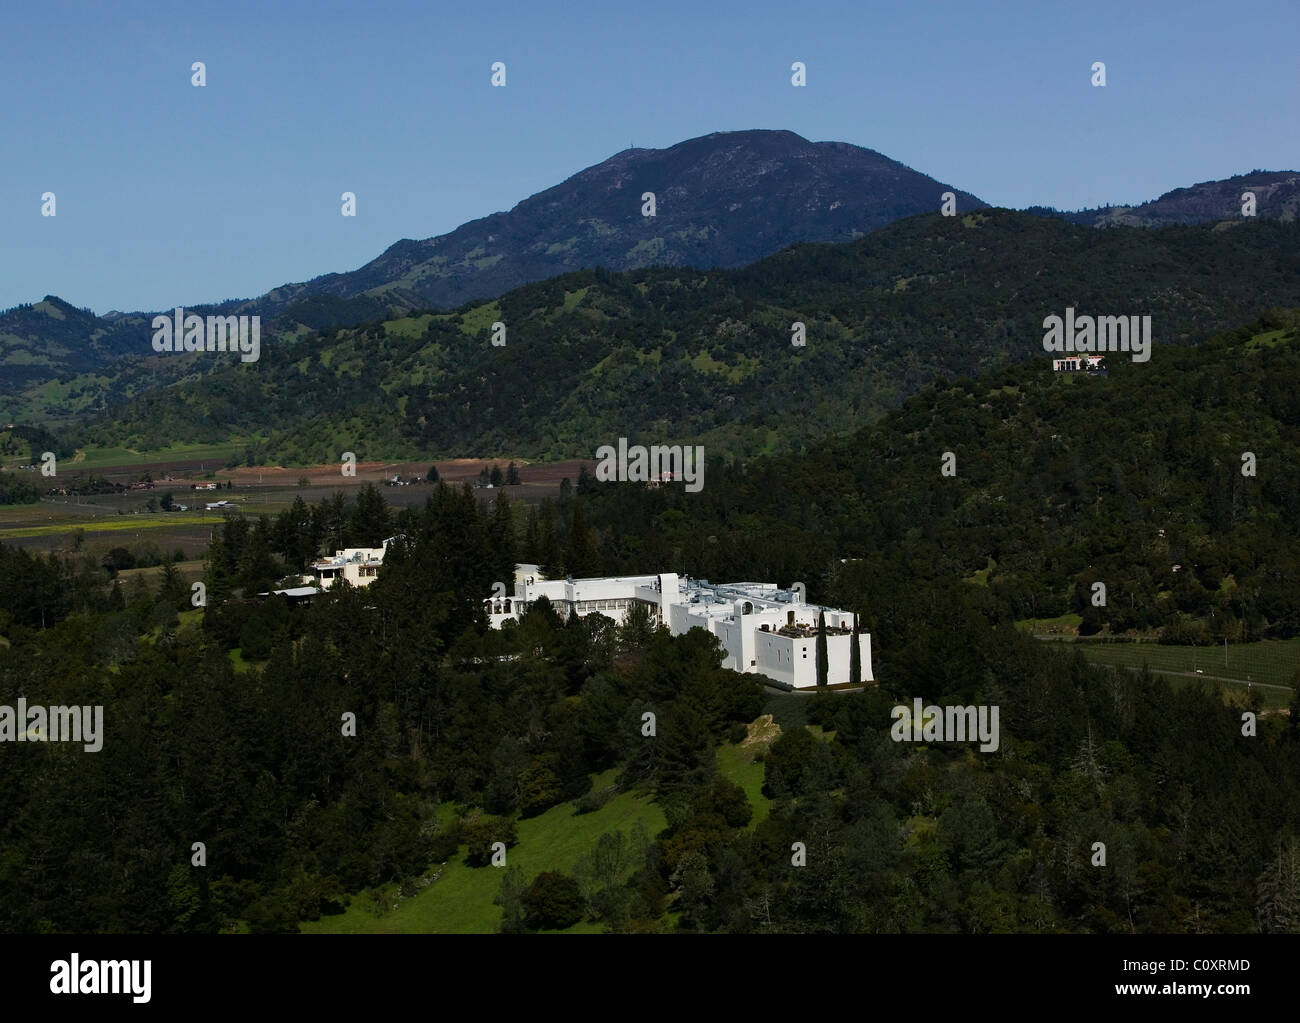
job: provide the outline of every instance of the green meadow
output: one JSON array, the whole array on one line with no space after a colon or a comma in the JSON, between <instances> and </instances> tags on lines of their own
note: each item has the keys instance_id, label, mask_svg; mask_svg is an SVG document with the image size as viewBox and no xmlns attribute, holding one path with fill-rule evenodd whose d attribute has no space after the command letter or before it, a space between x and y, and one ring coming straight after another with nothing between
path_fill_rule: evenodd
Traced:
<instances>
[{"instance_id":1,"label":"green meadow","mask_svg":"<svg viewBox=\"0 0 1300 1023\"><path fill-rule=\"evenodd\" d=\"M65 463L80 469L95 469L107 467L146 465L188 460L211 461L211 469L222 469L233 454L243 451L243 445L235 443L202 444L196 443L181 443L143 452L125 448L107 447L95 447L79 450L75 456Z\"/></svg>"},{"instance_id":2,"label":"green meadow","mask_svg":"<svg viewBox=\"0 0 1300 1023\"><path fill-rule=\"evenodd\" d=\"M441 870L440 878L411 898L399 899L395 885L384 889L386 911L376 916L363 896L354 896L346 912L301 923L303 933L493 933L498 927L502 910L493 901L499 890L503 874L500 868L465 866L463 845ZM641 820L651 838L667 825L663 811L646 795L625 791L595 812L577 815L573 803L563 803L536 817L518 821L518 843L507 851L507 865L521 867L530 881L543 871L555 870L570 874L579 858L591 852L602 833L622 830L629 838L636 821ZM564 933L586 933L602 931L600 924L582 920ZM596 789L613 783L613 770L593 778Z\"/></svg>"},{"instance_id":3,"label":"green meadow","mask_svg":"<svg viewBox=\"0 0 1300 1023\"><path fill-rule=\"evenodd\" d=\"M466 867L464 845L441 869L440 878L414 896L400 899L396 884L383 889L386 909L378 915L364 895L354 895L346 912L299 924L303 933L485 933L497 931L502 910L492 901L498 893L502 875L498 867ZM519 842L507 851L507 864L521 867L530 880L546 869L571 874L579 858L590 853L602 833L620 830L629 837L637 821L642 821L650 838L667 826L663 810L644 793L623 792L594 813L577 814L573 803L563 803L534 818L517 821ZM765 766L742 747L726 743L717 753L720 773L743 788L754 812L751 829L768 815L771 801L761 793ZM563 933L593 933L602 930L601 924L583 920ZM614 770L593 777L593 790L613 784ZM454 812L450 802L439 807L439 820L448 820Z\"/></svg>"}]
</instances>

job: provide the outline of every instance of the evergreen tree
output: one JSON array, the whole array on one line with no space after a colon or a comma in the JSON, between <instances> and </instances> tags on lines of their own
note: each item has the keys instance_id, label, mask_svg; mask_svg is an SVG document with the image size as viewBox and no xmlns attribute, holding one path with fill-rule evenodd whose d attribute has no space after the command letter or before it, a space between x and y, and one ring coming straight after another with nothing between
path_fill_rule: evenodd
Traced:
<instances>
[{"instance_id":1,"label":"evergreen tree","mask_svg":"<svg viewBox=\"0 0 1300 1023\"><path fill-rule=\"evenodd\" d=\"M185 588L179 572L174 561L168 560L163 563L159 586L159 597L165 601L169 606L174 608L178 607L184 602Z\"/></svg>"},{"instance_id":2,"label":"evergreen tree","mask_svg":"<svg viewBox=\"0 0 1300 1023\"><path fill-rule=\"evenodd\" d=\"M525 526L522 551L525 558L534 561L539 558L540 535L540 522L538 509L535 505L528 508Z\"/></svg>"},{"instance_id":3,"label":"evergreen tree","mask_svg":"<svg viewBox=\"0 0 1300 1023\"><path fill-rule=\"evenodd\" d=\"M545 576L553 577L561 572L562 560L556 529L554 506L548 498L543 503L539 513L538 542L535 554L540 570Z\"/></svg>"},{"instance_id":4,"label":"evergreen tree","mask_svg":"<svg viewBox=\"0 0 1300 1023\"><path fill-rule=\"evenodd\" d=\"M512 504L503 490L495 499L489 529L489 553L493 560L495 577L506 582L509 590L509 581L513 576L516 559L516 548Z\"/></svg>"},{"instance_id":5,"label":"evergreen tree","mask_svg":"<svg viewBox=\"0 0 1300 1023\"><path fill-rule=\"evenodd\" d=\"M816 670L817 676L816 685L825 686L828 680L828 653L824 612L819 612L818 619L818 628L816 644Z\"/></svg>"},{"instance_id":6,"label":"evergreen tree","mask_svg":"<svg viewBox=\"0 0 1300 1023\"><path fill-rule=\"evenodd\" d=\"M516 463L512 460L508 465L505 478L505 484L508 486L520 485L520 479Z\"/></svg>"},{"instance_id":7,"label":"evergreen tree","mask_svg":"<svg viewBox=\"0 0 1300 1023\"><path fill-rule=\"evenodd\" d=\"M344 546L358 546L377 547L385 539L392 535L392 525L390 511L382 494L373 482L367 482L361 489L349 521L347 533L348 541Z\"/></svg>"},{"instance_id":8,"label":"evergreen tree","mask_svg":"<svg viewBox=\"0 0 1300 1023\"><path fill-rule=\"evenodd\" d=\"M439 474L436 465L431 465L428 470L425 479L426 482L430 484L436 484L439 480Z\"/></svg>"},{"instance_id":9,"label":"evergreen tree","mask_svg":"<svg viewBox=\"0 0 1300 1023\"><path fill-rule=\"evenodd\" d=\"M862 674L859 644L859 630L858 619L855 612L853 619L851 638L849 681L856 685L862 683Z\"/></svg>"},{"instance_id":10,"label":"evergreen tree","mask_svg":"<svg viewBox=\"0 0 1300 1023\"><path fill-rule=\"evenodd\" d=\"M526 932L525 911L523 900L530 887L521 868L516 865L507 867L503 876L498 894L493 901L502 907L502 913L499 932L512 934Z\"/></svg>"},{"instance_id":11,"label":"evergreen tree","mask_svg":"<svg viewBox=\"0 0 1300 1023\"><path fill-rule=\"evenodd\" d=\"M597 557L590 530L586 523L583 501L577 501L574 506L565 563L567 573L575 578L593 576L597 569Z\"/></svg>"}]
</instances>

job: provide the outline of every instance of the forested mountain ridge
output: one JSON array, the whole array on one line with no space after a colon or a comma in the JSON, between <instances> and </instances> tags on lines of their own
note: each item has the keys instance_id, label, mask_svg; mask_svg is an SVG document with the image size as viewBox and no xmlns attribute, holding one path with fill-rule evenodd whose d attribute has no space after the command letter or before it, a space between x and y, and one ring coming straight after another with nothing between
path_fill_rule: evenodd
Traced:
<instances>
[{"instance_id":1,"label":"forested mountain ridge","mask_svg":"<svg viewBox=\"0 0 1300 1023\"><path fill-rule=\"evenodd\" d=\"M334 461L343 449L394 457L509 455L536 458L584 456L622 436L650 443L701 443L709 453L742 456L798 449L828 434L847 434L941 375L973 374L1013 361L1044 358L1042 319L1071 307L1086 315L1152 315L1156 361L1166 350L1251 319L1272 305L1300 305L1300 224L1271 222L1103 232L1007 210L983 210L957 218L934 214L909 218L847 244L797 246L736 271L655 268L619 274L584 271L519 288L492 302L355 328L320 332L283 347L270 346L256 365L225 367L200 380L137 398L84 432L90 442L145 448L178 440L251 439L256 458L290 463ZM792 324L805 324L805 346L792 345ZM505 324L504 345L493 345L493 323Z\"/></svg>"},{"instance_id":2,"label":"forested mountain ridge","mask_svg":"<svg viewBox=\"0 0 1300 1023\"><path fill-rule=\"evenodd\" d=\"M304 329L351 325L421 309L445 310L564 273L600 267L617 271L660 265L698 268L738 267L802 242L845 242L904 218L937 210L945 193L952 191L958 215L987 207L982 200L863 147L837 142L811 142L787 130L717 132L661 149L627 149L517 204L512 210L473 220L438 238L403 239L357 270L281 285L259 296L185 306L199 315L260 315L267 340L300 335ZM41 302L0 312L0 416L36 423L57 422L86 414L217 366L212 360L157 358L149 347L152 313L115 311L96 316L49 295ZM1239 221L1244 191L1255 194L1257 219L1293 222L1300 205L1300 174L1294 171L1256 172L1177 189L1145 204L1068 212L1037 206L1027 212L1089 226L1165 226ZM655 216L642 215L647 191L655 195Z\"/></svg>"},{"instance_id":3,"label":"forested mountain ridge","mask_svg":"<svg viewBox=\"0 0 1300 1023\"><path fill-rule=\"evenodd\" d=\"M799 579L837 606L860 608L870 623L900 614L900 593L919 582L966 586L1003 621L1079 613L1084 633L1146 632L1183 644L1300 636L1300 552L1294 539L1300 529L1300 311L1279 311L1191 348L1161 348L1148 364L1114 359L1106 375L1055 374L1046 357L974 379L941 380L856 434L811 445L798 455L752 460L741 466L710 465L703 490L696 494L583 480L587 518L609 574L658 563L711 578ZM1106 584L1106 605L1093 606L1095 582ZM954 455L955 476L941 475L945 451Z\"/></svg>"},{"instance_id":4,"label":"forested mountain ridge","mask_svg":"<svg viewBox=\"0 0 1300 1023\"><path fill-rule=\"evenodd\" d=\"M1300 173L1293 171L1270 171L1255 170L1249 173L1175 189L1137 206L1115 205L1069 212L1046 207L1031 207L1027 212L1059 217L1081 225L1100 227L1128 226L1150 227L1238 220L1253 198L1253 216L1289 222L1300 216Z\"/></svg>"},{"instance_id":5,"label":"forested mountain ridge","mask_svg":"<svg viewBox=\"0 0 1300 1023\"><path fill-rule=\"evenodd\" d=\"M811 142L789 131L754 130L714 133L661 149L628 149L518 203L512 210L472 220L439 237L400 240L359 269L279 286L257 297L186 306L199 315L260 315L271 334L292 333L296 324L340 326L414 309L449 308L581 268L630 269L652 265L677 265L701 268L740 266L798 242L850 240L903 217L938 209L944 192L952 191L962 212L983 207L983 201L868 149L840 142ZM159 385L173 381L174 361L150 358L151 313L108 313L99 318L48 295L44 302L0 313L0 396L33 385L105 368L115 358L139 356L160 373ZM43 395L55 411L82 411L84 406L53 387ZM139 393L128 376L119 387L96 388L108 402ZM655 193L654 216L643 216L644 193ZM204 373L212 366L199 360L193 371ZM15 407L34 411L35 402Z\"/></svg>"},{"instance_id":6,"label":"forested mountain ridge","mask_svg":"<svg viewBox=\"0 0 1300 1023\"><path fill-rule=\"evenodd\" d=\"M220 359L206 353L175 352L158 355L152 349L152 314L107 313L103 317L72 307L53 295L39 303L19 306L0 314L0 420L55 427L92 416L108 407L183 380L196 380L220 366ZM348 326L400 314L405 308L369 298L341 299L323 294L298 302L260 325L260 341L267 345L286 342L327 326ZM186 307L186 315L234 315L240 302ZM175 310L164 311L170 319Z\"/></svg>"}]
</instances>

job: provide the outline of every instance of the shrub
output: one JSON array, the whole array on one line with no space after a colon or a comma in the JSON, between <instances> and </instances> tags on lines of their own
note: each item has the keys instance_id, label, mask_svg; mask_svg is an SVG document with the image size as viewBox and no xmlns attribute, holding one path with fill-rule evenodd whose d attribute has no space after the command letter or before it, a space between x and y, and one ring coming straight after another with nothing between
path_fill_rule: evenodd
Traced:
<instances>
[{"instance_id":1,"label":"shrub","mask_svg":"<svg viewBox=\"0 0 1300 1023\"><path fill-rule=\"evenodd\" d=\"M555 930L567 928L580 921L584 914L584 904L580 889L576 881L559 872L544 872L536 878L523 898L526 924L529 928Z\"/></svg>"},{"instance_id":2,"label":"shrub","mask_svg":"<svg viewBox=\"0 0 1300 1023\"><path fill-rule=\"evenodd\" d=\"M517 842L517 833L514 821L506 818L481 815L475 820L461 823L461 836L467 846L466 864L472 867L488 865L491 861L493 844L501 842L508 848Z\"/></svg>"},{"instance_id":3,"label":"shrub","mask_svg":"<svg viewBox=\"0 0 1300 1023\"><path fill-rule=\"evenodd\" d=\"M576 801L576 813L581 814L590 813L600 809L612 799L617 792L617 787L612 785L599 789L594 789Z\"/></svg>"}]
</instances>

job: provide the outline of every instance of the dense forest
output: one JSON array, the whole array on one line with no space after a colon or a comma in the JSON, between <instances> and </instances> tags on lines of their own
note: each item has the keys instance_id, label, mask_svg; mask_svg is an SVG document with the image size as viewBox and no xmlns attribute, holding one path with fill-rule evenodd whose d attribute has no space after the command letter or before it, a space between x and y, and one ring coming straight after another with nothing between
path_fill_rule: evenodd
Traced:
<instances>
[{"instance_id":1,"label":"dense forest","mask_svg":"<svg viewBox=\"0 0 1300 1023\"><path fill-rule=\"evenodd\" d=\"M340 329L333 327L264 345L259 363L224 367L196 379L150 392L112 409L77 434L77 442L142 449L220 437L245 441L256 463L302 464L335 461L344 450L388 458L512 456L534 458L591 457L596 447L625 435L634 442L702 444L712 455L734 457L797 452L829 435L849 435L939 377L971 376L1014 360L1043 360L1043 319L1070 306L1090 315L1151 314L1157 363L1171 350L1259 316L1269 304L1300 307L1300 224L1270 221L1106 232L1007 210L981 210L962 217L913 216L850 243L796 246L739 270L648 269L622 273L586 270L515 289L491 302ZM802 344L791 344L796 321L806 327Z\"/></svg>"},{"instance_id":2,"label":"dense forest","mask_svg":"<svg viewBox=\"0 0 1300 1023\"><path fill-rule=\"evenodd\" d=\"M285 931L396 886L414 894L450 858L490 872L493 842L514 848L520 824L563 803L591 813L619 791L645 794L663 810L665 829L605 832L571 872L501 870L499 928L543 930L586 920L611 931L1297 932L1300 928L1300 695L1283 715L1198 685L1177 688L1150 674L1099 667L1017 630L1015 621L1078 611L1083 633L1142 633L1181 643L1297 636L1300 445L1300 316L1281 311L1145 365L1116 360L1105 374L1052 374L1041 360L973 378L941 379L873 425L786 456L709 463L703 491L598 482L585 470L552 501L528 507L438 483L423 508L391 509L376 486L256 518L229 516L208 547L202 608L169 560L150 582L117 578L118 560L34 554L0 545L0 703L103 705L106 729L100 754L61 744L0 742L0 931ZM723 669L721 648L703 631L672 638L638 613L620 627L597 615L565 622L543 601L503 630L487 629L482 602L520 560L574 576L667 569L705 578L804 581L811 599L855 610L872 633L877 684L861 692L774 696L749 676ZM1000 707L1001 744L987 755L964 743L902 744L890 736L892 706L919 698L931 704ZM340 584L303 606L267 594L323 551L392 539L381 574L362 591ZM719 751L754 739L767 713L780 728L762 749L766 814L720 766ZM1089 600L1098 580L1109 589L1104 607ZM191 865L193 843L205 844L206 866ZM612 770L614 785L593 789L593 775Z\"/></svg>"},{"instance_id":3,"label":"dense forest","mask_svg":"<svg viewBox=\"0 0 1300 1023\"><path fill-rule=\"evenodd\" d=\"M668 821L662 833L603 834L577 876L502 870L500 929L560 928L586 917L612 931L847 932L1295 931L1299 929L1300 715L1260 717L1258 735L1244 736L1241 715L1212 691L1174 690L1154 677L1100 669L1042 646L1010 626L992 588L919 573L875 611L878 686L859 693L793 696L816 731L788 722L763 762L771 812L754 827L746 792L719 772L716 752L772 705L753 678L722 669L717 641L701 631L673 639L636 614L620 627L596 615L563 623L544 601L503 631L484 629L483 598L519 557L598 565L608 541L585 517L604 500L587 480L558 507L519 516L505 497L480 505L470 489L439 486L423 509L389 510L377 489L256 520L230 519L211 544L202 612L167 564L155 584L111 582L95 561L44 557L0 546L0 699L105 706L105 737L98 755L60 744L0 744L0 930L37 932L289 930L394 883L414 892L450 856L489 871L491 843L515 844L516 823L567 800L589 810L611 794L591 789L593 772L616 768L616 787L652 794ZM340 584L304 607L255 595L327 542L372 544L396 534L378 581L362 591ZM931 702L999 705L1002 743L994 756L963 745L897 743L890 737L890 707L917 696ZM206 866L191 865L193 842L205 843ZM647 711L659 719L653 739L640 728ZM1106 868L1094 866L1096 842L1107 848Z\"/></svg>"},{"instance_id":4,"label":"dense forest","mask_svg":"<svg viewBox=\"0 0 1300 1023\"><path fill-rule=\"evenodd\" d=\"M1007 620L1049 618L1072 611L1083 616L1083 634L1155 631L1179 643L1290 637L1300 634L1300 547L1300 315L1277 312L1193 348L1162 351L1159 363L1135 364L1113 359L1106 374L1053 374L1046 359L972 379L940 380L877 424L791 455L731 464L711 459L700 493L580 480L585 526L594 533L592 567L609 574L653 565L706 578L799 580L840 607L859 608L870 622L892 614L896 596L919 582L976 581ZM549 567L579 570L557 558L552 546L543 548ZM1092 602L1096 581L1107 586L1104 607ZM954 476L942 475L945 452L953 455ZM563 535L567 519L562 514L549 532Z\"/></svg>"}]
</instances>

